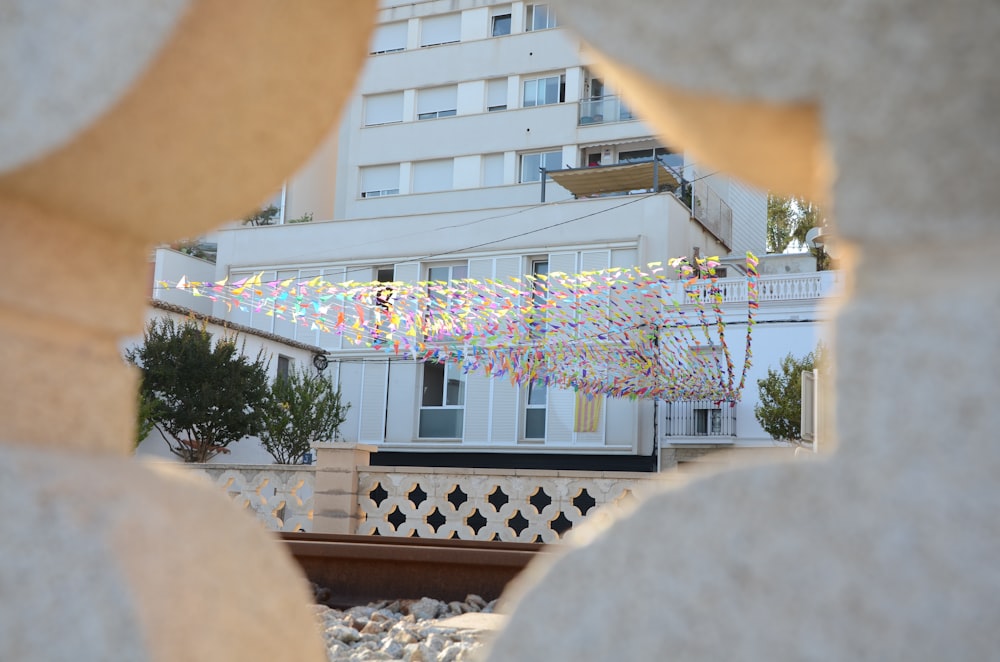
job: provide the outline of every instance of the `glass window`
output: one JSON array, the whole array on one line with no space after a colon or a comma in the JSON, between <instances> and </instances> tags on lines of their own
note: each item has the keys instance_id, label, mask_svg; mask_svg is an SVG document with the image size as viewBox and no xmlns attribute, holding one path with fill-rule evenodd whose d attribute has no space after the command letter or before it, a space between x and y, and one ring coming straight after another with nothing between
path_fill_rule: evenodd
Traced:
<instances>
[{"instance_id":1,"label":"glass window","mask_svg":"<svg viewBox=\"0 0 1000 662\"><path fill-rule=\"evenodd\" d=\"M651 147L646 149L626 151L620 151L618 155L618 163L635 163L649 161L653 159L654 151ZM669 148L659 147L655 149L655 154L661 163L674 168L679 168L683 167L683 155L672 152Z\"/></svg>"},{"instance_id":2,"label":"glass window","mask_svg":"<svg viewBox=\"0 0 1000 662\"><path fill-rule=\"evenodd\" d=\"M424 362L423 369L421 408L419 416L418 436L422 438L461 438L464 419L464 404L466 376L457 365L432 362Z\"/></svg>"},{"instance_id":3,"label":"glass window","mask_svg":"<svg viewBox=\"0 0 1000 662\"><path fill-rule=\"evenodd\" d=\"M521 158L520 183L523 183L540 181L541 176L540 169L542 166L547 170L557 170L561 169L562 163L562 150L549 152L524 154Z\"/></svg>"},{"instance_id":4,"label":"glass window","mask_svg":"<svg viewBox=\"0 0 1000 662\"><path fill-rule=\"evenodd\" d=\"M547 4L532 4L527 6L526 15L526 30L531 31L547 29L557 27L557 23L555 13Z\"/></svg>"},{"instance_id":5,"label":"glass window","mask_svg":"<svg viewBox=\"0 0 1000 662\"><path fill-rule=\"evenodd\" d=\"M496 37L497 36L509 35L511 32L511 13L501 14L492 17L492 36Z\"/></svg>"},{"instance_id":6,"label":"glass window","mask_svg":"<svg viewBox=\"0 0 1000 662\"><path fill-rule=\"evenodd\" d=\"M531 382L528 387L525 411L525 422L524 439L545 439L545 430L547 395L547 386L542 382Z\"/></svg>"},{"instance_id":7,"label":"glass window","mask_svg":"<svg viewBox=\"0 0 1000 662\"><path fill-rule=\"evenodd\" d=\"M541 78L525 80L523 86L523 107L529 107L559 103L565 101L565 75L558 75Z\"/></svg>"}]
</instances>

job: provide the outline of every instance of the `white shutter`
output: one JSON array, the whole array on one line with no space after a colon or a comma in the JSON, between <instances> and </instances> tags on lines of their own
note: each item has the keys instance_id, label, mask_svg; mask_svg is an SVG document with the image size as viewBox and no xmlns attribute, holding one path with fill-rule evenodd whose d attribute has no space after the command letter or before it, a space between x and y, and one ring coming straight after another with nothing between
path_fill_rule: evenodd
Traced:
<instances>
[{"instance_id":1,"label":"white shutter","mask_svg":"<svg viewBox=\"0 0 1000 662\"><path fill-rule=\"evenodd\" d=\"M520 399L520 388L509 381L509 375L504 377L492 379L492 418L491 441L496 444L513 444L517 442ZM494 278L510 286L512 277L520 277L523 271L522 264L522 258L515 256L508 257L497 257L495 261Z\"/></svg>"},{"instance_id":2,"label":"white shutter","mask_svg":"<svg viewBox=\"0 0 1000 662\"><path fill-rule=\"evenodd\" d=\"M460 40L461 28L461 13L452 13L438 16L427 17L422 19L420 29L420 47L457 42Z\"/></svg>"},{"instance_id":3,"label":"white shutter","mask_svg":"<svg viewBox=\"0 0 1000 662\"><path fill-rule=\"evenodd\" d=\"M421 89L417 93L417 111L418 117L423 114L430 113L438 113L442 111L453 111L457 110L457 85L451 85L442 87Z\"/></svg>"},{"instance_id":4,"label":"white shutter","mask_svg":"<svg viewBox=\"0 0 1000 662\"><path fill-rule=\"evenodd\" d=\"M400 282L415 283L420 280L420 262L407 262L405 263L398 263L394 265L394 275L393 279Z\"/></svg>"},{"instance_id":5,"label":"white shutter","mask_svg":"<svg viewBox=\"0 0 1000 662\"><path fill-rule=\"evenodd\" d=\"M491 378L480 371L467 374L465 405L463 442L486 444L489 440L490 420L490 402ZM468 272L470 278L479 279L489 279L493 277L493 258L473 258L468 261Z\"/></svg>"},{"instance_id":6,"label":"white shutter","mask_svg":"<svg viewBox=\"0 0 1000 662\"><path fill-rule=\"evenodd\" d=\"M558 389L550 387L547 394L546 443L565 444L572 442L575 401L575 394L573 390ZM566 253L554 253L549 255L549 275L560 272L573 275L577 270L577 255L574 251ZM572 319L571 308L568 306L562 309L562 314L556 314L557 323L563 323ZM564 327L546 332L569 339L575 334L569 329ZM561 288L550 285L550 296Z\"/></svg>"},{"instance_id":7,"label":"white shutter","mask_svg":"<svg viewBox=\"0 0 1000 662\"><path fill-rule=\"evenodd\" d=\"M355 443L359 441L360 416L361 412L360 408L363 376L363 364L359 362L348 361L339 363L339 383L341 388L343 401L351 404L346 413L345 423L341 425L340 430L343 440Z\"/></svg>"},{"instance_id":8,"label":"white shutter","mask_svg":"<svg viewBox=\"0 0 1000 662\"><path fill-rule=\"evenodd\" d=\"M397 51L405 49L407 38L407 22L400 22L385 24L378 26L374 33L370 46L370 53L374 54Z\"/></svg>"},{"instance_id":9,"label":"white shutter","mask_svg":"<svg viewBox=\"0 0 1000 662\"><path fill-rule=\"evenodd\" d=\"M266 293L267 288L265 284L275 279L275 272L256 272L252 277L260 276L261 285L247 286L246 291L251 294L250 315L250 326L261 331L270 333L273 328L273 302L267 302L268 297Z\"/></svg>"},{"instance_id":10,"label":"white shutter","mask_svg":"<svg viewBox=\"0 0 1000 662\"><path fill-rule=\"evenodd\" d=\"M453 189L454 169L454 159L441 159L440 160L413 162L412 167L413 184L411 189L413 193L422 193L449 190Z\"/></svg>"},{"instance_id":11,"label":"white shutter","mask_svg":"<svg viewBox=\"0 0 1000 662\"><path fill-rule=\"evenodd\" d=\"M483 186L499 186L504 184L504 153L490 154L482 156L483 176Z\"/></svg>"},{"instance_id":12,"label":"white shutter","mask_svg":"<svg viewBox=\"0 0 1000 662\"><path fill-rule=\"evenodd\" d=\"M403 91L374 95L365 97L365 126L401 122L403 118Z\"/></svg>"},{"instance_id":13,"label":"white shutter","mask_svg":"<svg viewBox=\"0 0 1000 662\"><path fill-rule=\"evenodd\" d=\"M343 333L343 346L364 347L372 338L352 327L358 320L358 304L360 303L362 314L366 320L373 314L371 302L364 302L346 301L344 310L345 318ZM344 276L347 282L368 283L374 279L371 267L348 267Z\"/></svg>"},{"instance_id":14,"label":"white shutter","mask_svg":"<svg viewBox=\"0 0 1000 662\"><path fill-rule=\"evenodd\" d=\"M398 192L400 180L399 173L399 164L388 164L390 165L369 166L361 168L362 193L390 191Z\"/></svg>"},{"instance_id":15,"label":"white shutter","mask_svg":"<svg viewBox=\"0 0 1000 662\"><path fill-rule=\"evenodd\" d=\"M295 304L296 298L291 295L283 300L274 302L272 309L274 313L273 324L273 333L289 339L296 339L297 326L292 316L292 310ZM279 282L291 279L293 287L298 281L298 270L291 270L287 271L278 271L276 277ZM281 288L284 290L288 288Z\"/></svg>"},{"instance_id":16,"label":"white shutter","mask_svg":"<svg viewBox=\"0 0 1000 662\"><path fill-rule=\"evenodd\" d=\"M357 440L361 443L379 443L384 441L388 377L388 364L386 358L363 362L361 396L359 405L360 413L359 436Z\"/></svg>"},{"instance_id":17,"label":"white shutter","mask_svg":"<svg viewBox=\"0 0 1000 662\"><path fill-rule=\"evenodd\" d=\"M322 347L330 349L339 349L343 347L343 335L337 332L327 333L320 331L310 331L308 327L299 325L299 339L317 344ZM345 309L345 302L341 299L335 298L330 300L330 307L326 316L329 328L335 328L339 316ZM344 282L346 278L346 269L342 267L326 268L323 273L324 279L335 284Z\"/></svg>"},{"instance_id":18,"label":"white shutter","mask_svg":"<svg viewBox=\"0 0 1000 662\"><path fill-rule=\"evenodd\" d=\"M487 81L487 110L491 109L498 110L508 105L508 78L495 78Z\"/></svg>"}]
</instances>

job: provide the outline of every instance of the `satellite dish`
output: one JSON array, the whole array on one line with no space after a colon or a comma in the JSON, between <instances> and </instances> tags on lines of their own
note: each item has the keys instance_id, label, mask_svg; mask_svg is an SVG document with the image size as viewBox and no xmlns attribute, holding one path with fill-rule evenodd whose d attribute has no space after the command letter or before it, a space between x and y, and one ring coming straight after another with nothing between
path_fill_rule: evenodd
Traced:
<instances>
[{"instance_id":1,"label":"satellite dish","mask_svg":"<svg viewBox=\"0 0 1000 662\"><path fill-rule=\"evenodd\" d=\"M813 248L817 248L819 244L824 243L819 238L821 234L821 228L817 227L814 227L807 231L805 238L805 244Z\"/></svg>"}]
</instances>

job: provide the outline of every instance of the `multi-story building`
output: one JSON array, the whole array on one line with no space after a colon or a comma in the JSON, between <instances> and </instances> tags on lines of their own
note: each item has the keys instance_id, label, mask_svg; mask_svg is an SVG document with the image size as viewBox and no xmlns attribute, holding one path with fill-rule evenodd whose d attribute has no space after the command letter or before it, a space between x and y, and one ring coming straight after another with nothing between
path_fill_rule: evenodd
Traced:
<instances>
[{"instance_id":1,"label":"multi-story building","mask_svg":"<svg viewBox=\"0 0 1000 662\"><path fill-rule=\"evenodd\" d=\"M263 275L263 280L408 281L488 278L637 266L682 255L721 255L734 277L745 252L765 253L766 195L741 183L711 172L658 138L594 70L581 46L546 4L473 0L396 2L384 1L368 64L337 130L273 200L280 210L276 223L262 227L232 227L219 231L215 279ZM408 356L394 356L291 321L260 305L229 306L217 301L213 315L323 348L352 408L343 430L347 440L380 445L377 462L394 463L653 468L660 446L734 442L734 416L753 429L753 412L743 405L723 412L714 403L657 403L646 400L604 400L596 429L583 431L574 425L576 400L572 391L523 387ZM814 335L799 324L782 352L813 349ZM807 305L814 312L821 279L813 273ZM815 315L797 309L788 314L811 319ZM310 213L311 223L287 223ZM795 307L794 297L776 297Z\"/></svg>"}]
</instances>

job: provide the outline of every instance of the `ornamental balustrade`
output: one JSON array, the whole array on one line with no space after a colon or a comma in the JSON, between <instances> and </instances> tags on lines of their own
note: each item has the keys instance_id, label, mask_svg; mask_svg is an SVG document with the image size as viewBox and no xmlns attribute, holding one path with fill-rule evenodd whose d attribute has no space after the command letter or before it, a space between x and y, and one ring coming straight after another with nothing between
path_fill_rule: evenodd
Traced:
<instances>
[{"instance_id":1,"label":"ornamental balustrade","mask_svg":"<svg viewBox=\"0 0 1000 662\"><path fill-rule=\"evenodd\" d=\"M558 541L566 532L586 518L606 516L613 509L631 501L637 493L661 483L664 478L656 474L560 472L527 470L387 469L358 471L358 504L361 517L357 533L368 535L548 543Z\"/></svg>"},{"instance_id":2,"label":"ornamental balustrade","mask_svg":"<svg viewBox=\"0 0 1000 662\"><path fill-rule=\"evenodd\" d=\"M758 279L758 302L777 301L812 300L831 295L835 272L816 272L809 274L762 276ZM728 279L718 279L715 284L709 282L699 283L696 287L702 301L707 304L712 302L716 291L722 294L722 303L742 303L747 301L748 293L748 286L746 278L730 278ZM680 303L691 303L686 300Z\"/></svg>"},{"instance_id":3,"label":"ornamental balustrade","mask_svg":"<svg viewBox=\"0 0 1000 662\"><path fill-rule=\"evenodd\" d=\"M224 490L237 505L253 512L269 530L312 532L314 501L315 470L313 466L277 465L198 464L186 466L203 475Z\"/></svg>"}]
</instances>

